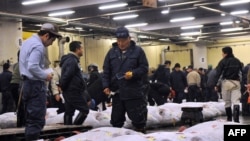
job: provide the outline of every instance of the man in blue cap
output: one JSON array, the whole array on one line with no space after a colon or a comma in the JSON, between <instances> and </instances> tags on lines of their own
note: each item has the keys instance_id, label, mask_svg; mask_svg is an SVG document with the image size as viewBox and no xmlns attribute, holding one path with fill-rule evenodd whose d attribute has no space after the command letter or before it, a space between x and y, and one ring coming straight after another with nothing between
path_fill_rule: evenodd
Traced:
<instances>
[{"instance_id":1,"label":"man in blue cap","mask_svg":"<svg viewBox=\"0 0 250 141\"><path fill-rule=\"evenodd\" d=\"M147 76L148 68L148 62L145 53L141 47L137 46L135 42L131 40L128 29L124 27L119 27L115 33L118 42L113 43L111 48L108 52L106 56L104 61L103 72L103 83L104 93L108 95L114 93L112 96L112 104L111 123L113 127L123 127L124 123L126 120L125 116L126 112L132 123L135 128L135 130L141 132L145 133L145 130L147 118L147 103L146 96L144 92L143 82L143 78Z\"/></svg>"}]
</instances>

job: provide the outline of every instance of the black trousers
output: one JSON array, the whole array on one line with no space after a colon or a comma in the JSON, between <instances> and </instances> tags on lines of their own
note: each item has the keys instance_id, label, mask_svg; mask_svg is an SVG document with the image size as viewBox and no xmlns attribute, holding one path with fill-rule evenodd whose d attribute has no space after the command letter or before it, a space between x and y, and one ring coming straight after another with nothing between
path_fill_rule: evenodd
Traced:
<instances>
[{"instance_id":1,"label":"black trousers","mask_svg":"<svg viewBox=\"0 0 250 141\"><path fill-rule=\"evenodd\" d=\"M86 115L89 113L89 107L87 103L87 99L86 94L85 96L83 92L65 91L63 92L63 96L65 100L65 115L69 116L73 116L76 109L77 110L80 112L81 112Z\"/></svg>"},{"instance_id":2,"label":"black trousers","mask_svg":"<svg viewBox=\"0 0 250 141\"><path fill-rule=\"evenodd\" d=\"M124 123L126 120L125 114L127 113L128 116L131 121L133 126L138 129L144 128L146 126L147 118L147 111L148 113L147 106L147 102L146 97L144 97L136 99L124 100L120 100L119 93L116 93L112 98L112 108L111 119L110 123L114 126L112 127L121 127L125 124Z\"/></svg>"}]
</instances>

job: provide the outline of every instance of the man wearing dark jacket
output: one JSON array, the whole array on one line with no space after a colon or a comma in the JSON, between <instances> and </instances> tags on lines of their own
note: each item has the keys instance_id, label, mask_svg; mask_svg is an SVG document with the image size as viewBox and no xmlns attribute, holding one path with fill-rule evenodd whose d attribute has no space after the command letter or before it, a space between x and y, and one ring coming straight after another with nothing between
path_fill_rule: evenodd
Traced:
<instances>
[{"instance_id":1,"label":"man wearing dark jacket","mask_svg":"<svg viewBox=\"0 0 250 141\"><path fill-rule=\"evenodd\" d=\"M223 58L219 63L216 69L216 81L217 83L221 75L222 80L221 84L222 94L222 98L225 102L225 107L227 118L228 121L232 121L232 112L231 107L233 104L233 116L234 122L239 122L239 113L241 93L240 88L241 90L240 81L240 74L242 74L242 65L240 61L236 58L234 57L233 52L231 47L227 46L223 48L222 47L222 52ZM215 88L217 91L217 86Z\"/></svg>"},{"instance_id":2,"label":"man wearing dark jacket","mask_svg":"<svg viewBox=\"0 0 250 141\"><path fill-rule=\"evenodd\" d=\"M10 83L12 75L12 72L10 71L9 70L10 65L8 61L7 63L4 63L3 67L3 71L0 75L0 92L2 92L2 103L3 105L1 114L8 112L13 112L14 110L14 102L13 98L11 94Z\"/></svg>"},{"instance_id":3,"label":"man wearing dark jacket","mask_svg":"<svg viewBox=\"0 0 250 141\"><path fill-rule=\"evenodd\" d=\"M83 47L81 46L81 42L77 41L72 41L69 45L69 50L71 51L69 54L62 56L60 64L61 70L61 77L59 81L59 83L60 87L63 92L63 96L65 100L65 105L64 124L67 125L81 125L85 120L89 112L89 108L88 106L86 97L87 97L86 93L84 92L86 89L86 85L84 80L82 76L81 69L79 62L79 58L83 55ZM79 110L79 114L76 117L73 123L72 122L72 117L74 114L75 110Z\"/></svg>"},{"instance_id":4,"label":"man wearing dark jacket","mask_svg":"<svg viewBox=\"0 0 250 141\"><path fill-rule=\"evenodd\" d=\"M148 69L148 62L145 53L142 48L136 45L135 42L131 40L128 29L124 27L121 27L116 30L117 43L113 43L113 47L109 50L106 56L104 61L103 72L103 83L104 93L108 95L113 91L116 94L112 96L112 103L111 124L115 127L123 127L125 120L126 120L125 116L126 112L131 121L136 131L145 132L145 128L147 119L147 105L146 96L144 92L144 83L143 78L147 75Z\"/></svg>"}]
</instances>

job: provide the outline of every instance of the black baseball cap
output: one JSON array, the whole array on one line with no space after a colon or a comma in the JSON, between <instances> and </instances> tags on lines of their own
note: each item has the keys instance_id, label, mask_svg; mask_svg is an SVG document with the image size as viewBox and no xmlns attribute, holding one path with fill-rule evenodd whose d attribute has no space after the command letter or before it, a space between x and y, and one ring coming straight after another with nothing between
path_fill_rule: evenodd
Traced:
<instances>
[{"instance_id":1,"label":"black baseball cap","mask_svg":"<svg viewBox=\"0 0 250 141\"><path fill-rule=\"evenodd\" d=\"M127 38L131 35L129 35L129 30L127 28L123 27L119 27L119 29L118 27L115 33L117 39L118 38Z\"/></svg>"}]
</instances>

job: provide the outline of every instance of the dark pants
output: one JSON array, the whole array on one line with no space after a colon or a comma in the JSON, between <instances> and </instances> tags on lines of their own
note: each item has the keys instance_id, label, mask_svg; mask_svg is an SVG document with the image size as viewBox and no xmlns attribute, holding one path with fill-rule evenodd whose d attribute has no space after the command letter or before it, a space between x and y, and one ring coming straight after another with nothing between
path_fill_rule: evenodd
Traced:
<instances>
[{"instance_id":1,"label":"dark pants","mask_svg":"<svg viewBox=\"0 0 250 141\"><path fill-rule=\"evenodd\" d=\"M195 102L196 99L196 102L202 102L202 97L201 92L198 86L194 85L190 85L192 86L188 86L188 94L187 101L190 102Z\"/></svg>"},{"instance_id":2,"label":"dark pants","mask_svg":"<svg viewBox=\"0 0 250 141\"><path fill-rule=\"evenodd\" d=\"M11 83L11 91L14 102L15 102L15 104L16 108L18 104L19 94L20 90L19 92L19 84L17 83Z\"/></svg>"},{"instance_id":3,"label":"dark pants","mask_svg":"<svg viewBox=\"0 0 250 141\"><path fill-rule=\"evenodd\" d=\"M133 126L138 129L145 128L147 119L147 112L148 112L147 108L147 104L146 97L144 99L142 96L142 98L126 100L120 100L119 94L117 92L112 98L112 108L111 119L111 123L113 126L114 127L121 127L123 126L125 121L126 121L126 116L125 118L126 112L131 121Z\"/></svg>"},{"instance_id":4,"label":"dark pants","mask_svg":"<svg viewBox=\"0 0 250 141\"><path fill-rule=\"evenodd\" d=\"M206 102L211 101L216 101L217 102L219 98L219 97L217 93L217 91L215 91L214 87L207 87L206 89L207 91L205 99Z\"/></svg>"},{"instance_id":5,"label":"dark pants","mask_svg":"<svg viewBox=\"0 0 250 141\"><path fill-rule=\"evenodd\" d=\"M62 99L59 100L61 101L56 101L55 96L54 95L50 96L53 98L51 98L52 104L51 108L52 107L58 108L57 113L58 114L65 112L65 106L63 102L62 104Z\"/></svg>"},{"instance_id":6,"label":"dark pants","mask_svg":"<svg viewBox=\"0 0 250 141\"><path fill-rule=\"evenodd\" d=\"M63 96L65 100L65 117L66 115L69 116L73 116L75 111L76 110L77 110L82 113L86 115L88 115L89 111L89 108L87 103L87 99L83 92L65 91L63 92Z\"/></svg>"},{"instance_id":7,"label":"dark pants","mask_svg":"<svg viewBox=\"0 0 250 141\"><path fill-rule=\"evenodd\" d=\"M249 94L248 93L244 93L241 98L242 108L242 115L245 116L250 116L250 104L246 103L248 102L248 98Z\"/></svg>"},{"instance_id":8,"label":"dark pants","mask_svg":"<svg viewBox=\"0 0 250 141\"><path fill-rule=\"evenodd\" d=\"M179 90L175 90L175 94L176 94L173 100L174 103L182 103L182 100L185 99L185 95L184 90L178 91Z\"/></svg>"},{"instance_id":9,"label":"dark pants","mask_svg":"<svg viewBox=\"0 0 250 141\"><path fill-rule=\"evenodd\" d=\"M24 102L26 114L26 115L25 136L26 140L35 140L39 139L40 133L43 128L45 124L46 106L46 91L47 91L45 82L44 81L34 80L30 80L26 79L23 83L23 97L22 97Z\"/></svg>"},{"instance_id":10,"label":"dark pants","mask_svg":"<svg viewBox=\"0 0 250 141\"><path fill-rule=\"evenodd\" d=\"M12 97L11 91L9 90L5 91L3 91L2 94L2 112L1 112L2 114L8 112L13 112L14 110L14 101Z\"/></svg>"}]
</instances>

